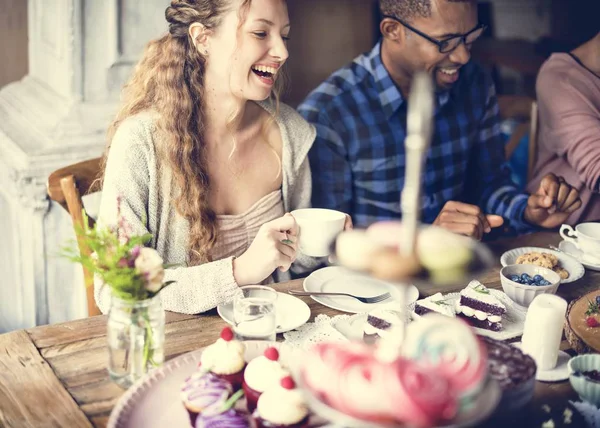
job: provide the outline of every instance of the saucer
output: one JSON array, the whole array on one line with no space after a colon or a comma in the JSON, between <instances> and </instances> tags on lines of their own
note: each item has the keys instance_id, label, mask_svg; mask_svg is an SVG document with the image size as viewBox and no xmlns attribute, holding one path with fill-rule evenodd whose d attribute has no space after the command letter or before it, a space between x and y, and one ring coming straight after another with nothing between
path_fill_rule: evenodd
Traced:
<instances>
[{"instance_id":1,"label":"saucer","mask_svg":"<svg viewBox=\"0 0 600 428\"><path fill-rule=\"evenodd\" d=\"M552 369L547 370L543 370L537 369L536 374L536 380L543 382L556 382L563 381L568 379L570 375L570 369L569 371L568 363L571 358L569 354L559 349L556 366ZM520 342L511 344L519 349L522 349L522 343Z\"/></svg>"},{"instance_id":2,"label":"saucer","mask_svg":"<svg viewBox=\"0 0 600 428\"><path fill-rule=\"evenodd\" d=\"M600 271L600 259L597 260L587 255L582 251L574 244L568 241L562 241L559 243L558 248L563 252L571 256L580 262L585 268L597 271Z\"/></svg>"},{"instance_id":3,"label":"saucer","mask_svg":"<svg viewBox=\"0 0 600 428\"><path fill-rule=\"evenodd\" d=\"M310 309L306 303L294 296L285 293L277 292L277 300L275 304L277 317L277 324L276 333L281 333L296 329L304 324L309 320L311 313ZM226 322L231 325L233 324L233 304L231 303L222 304L217 307L217 311L220 317Z\"/></svg>"}]
</instances>

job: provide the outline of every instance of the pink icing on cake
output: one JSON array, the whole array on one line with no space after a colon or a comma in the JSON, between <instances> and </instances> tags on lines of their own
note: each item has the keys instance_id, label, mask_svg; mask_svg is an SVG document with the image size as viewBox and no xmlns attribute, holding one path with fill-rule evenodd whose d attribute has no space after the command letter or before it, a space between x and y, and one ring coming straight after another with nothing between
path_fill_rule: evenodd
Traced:
<instances>
[{"instance_id":1,"label":"pink icing on cake","mask_svg":"<svg viewBox=\"0 0 600 428\"><path fill-rule=\"evenodd\" d=\"M388 422L400 422L419 427L430 427L454 417L456 413L456 398L447 380L411 361L401 358L391 362L382 362L374 357L372 348L358 344L320 343L310 352L304 367L303 376L308 387L321 399L336 409L346 414L363 420L383 423Z\"/></svg>"},{"instance_id":2,"label":"pink icing on cake","mask_svg":"<svg viewBox=\"0 0 600 428\"><path fill-rule=\"evenodd\" d=\"M466 322L457 318L450 318L437 314L426 314L417 322L411 323L406 330L406 340L403 347L405 357L418 361L430 369L434 370L449 381L451 386L459 395L463 403L467 404L482 387L487 375L487 351L481 342L473 332Z\"/></svg>"}]
</instances>

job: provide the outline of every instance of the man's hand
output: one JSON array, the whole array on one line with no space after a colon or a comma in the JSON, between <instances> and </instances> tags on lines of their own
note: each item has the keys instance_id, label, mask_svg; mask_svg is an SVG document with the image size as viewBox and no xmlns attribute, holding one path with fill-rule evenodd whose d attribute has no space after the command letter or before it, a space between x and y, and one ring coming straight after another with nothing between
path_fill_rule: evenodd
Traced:
<instances>
[{"instance_id":1,"label":"man's hand","mask_svg":"<svg viewBox=\"0 0 600 428\"><path fill-rule=\"evenodd\" d=\"M436 219L434 224L456 233L465 235L473 238L479 240L483 237L484 233L489 233L492 228L498 227L503 224L503 217L495 215L485 215L478 206L453 201L449 201L444 206L442 210Z\"/></svg>"},{"instance_id":2,"label":"man's hand","mask_svg":"<svg viewBox=\"0 0 600 428\"><path fill-rule=\"evenodd\" d=\"M536 193L531 195L528 199L527 206L524 213L525 220L530 223L545 228L554 228L559 226L566 221L569 215L581 207L582 203L578 190L569 185L562 177L558 177L553 174L548 174L542 180Z\"/></svg>"}]
</instances>

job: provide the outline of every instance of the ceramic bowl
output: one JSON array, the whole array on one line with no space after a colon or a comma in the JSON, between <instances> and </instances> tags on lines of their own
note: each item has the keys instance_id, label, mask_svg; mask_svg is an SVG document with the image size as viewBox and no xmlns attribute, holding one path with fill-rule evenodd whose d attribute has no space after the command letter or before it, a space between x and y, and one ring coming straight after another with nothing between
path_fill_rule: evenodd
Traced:
<instances>
[{"instance_id":1,"label":"ceramic bowl","mask_svg":"<svg viewBox=\"0 0 600 428\"><path fill-rule=\"evenodd\" d=\"M503 267L500 272L500 277L503 290L508 297L520 306L528 307L536 296L543 294L555 294L561 282L560 276L552 270L534 265L513 264ZM542 286L520 284L509 279L512 275L516 275L520 276L525 273L532 277L536 275L540 275L545 279L550 282L550 285Z\"/></svg>"},{"instance_id":2,"label":"ceramic bowl","mask_svg":"<svg viewBox=\"0 0 600 428\"><path fill-rule=\"evenodd\" d=\"M569 380L573 388L578 394L581 399L590 403L597 407L600 406L600 382L594 381L583 375L583 372L586 372L594 370L600 371L600 354L584 354L572 358L568 363L570 374Z\"/></svg>"}]
</instances>

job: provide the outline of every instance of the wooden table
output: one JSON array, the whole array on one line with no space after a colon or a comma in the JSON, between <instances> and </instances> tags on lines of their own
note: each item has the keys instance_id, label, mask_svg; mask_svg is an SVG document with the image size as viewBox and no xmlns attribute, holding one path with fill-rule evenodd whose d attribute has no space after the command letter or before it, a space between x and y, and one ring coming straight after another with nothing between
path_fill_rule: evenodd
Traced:
<instances>
[{"instance_id":1,"label":"wooden table","mask_svg":"<svg viewBox=\"0 0 600 428\"><path fill-rule=\"evenodd\" d=\"M106 368L106 316L98 316L65 323L38 327L0 335L0 426L15 427L105 427L113 407L124 391L109 380ZM216 340L224 324L215 311L200 315L167 314L165 353L167 360L207 345ZM547 403L563 403L577 397L567 381L553 384L537 383L532 409ZM559 240L558 233L543 232L494 243L490 246L498 258L505 250L522 246L539 246L556 245ZM596 288L600 280L600 273L587 271L583 278L573 283L561 285L558 294L570 300ZM480 280L491 288L500 288L499 264ZM308 298L303 299L311 308L313 319L317 314L337 315L338 311L325 307ZM275 285L279 290L302 289L302 279ZM456 290L444 290L432 286L420 289L422 297L441 291L447 292ZM568 349L568 343L563 340L562 349Z\"/></svg>"}]
</instances>

